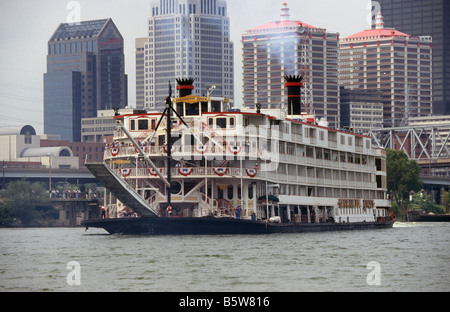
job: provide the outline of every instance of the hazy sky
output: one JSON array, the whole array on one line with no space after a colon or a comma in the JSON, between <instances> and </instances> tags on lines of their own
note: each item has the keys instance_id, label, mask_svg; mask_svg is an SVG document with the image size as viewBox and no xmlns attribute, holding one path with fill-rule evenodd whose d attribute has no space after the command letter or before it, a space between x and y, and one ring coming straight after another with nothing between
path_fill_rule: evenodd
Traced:
<instances>
[{"instance_id":1,"label":"hazy sky","mask_svg":"<svg viewBox=\"0 0 450 312\"><path fill-rule=\"evenodd\" d=\"M59 25L68 21L77 12L67 6L72 0L1 0L0 5L0 126L31 124L39 133L43 133L43 75L46 71L47 42ZM130 0L126 1L108 0L77 0L81 20L91 20L111 17L124 38L126 63L125 68L128 78L129 106L135 106L135 38L146 37L147 20L150 14L150 0ZM338 32L344 37L369 28L368 17L372 15L370 0L286 0L289 6L292 20L299 20L317 27L325 28L329 31ZM284 0L227 0L231 27L231 33L235 48L235 104L241 104L241 36L245 31L270 21L279 20L281 5Z\"/></svg>"}]
</instances>

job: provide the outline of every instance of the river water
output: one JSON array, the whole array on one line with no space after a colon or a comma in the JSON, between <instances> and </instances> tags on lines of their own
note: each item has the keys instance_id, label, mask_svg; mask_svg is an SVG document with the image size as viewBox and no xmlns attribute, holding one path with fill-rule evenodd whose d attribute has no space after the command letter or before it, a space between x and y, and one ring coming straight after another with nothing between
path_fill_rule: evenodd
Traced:
<instances>
[{"instance_id":1,"label":"river water","mask_svg":"<svg viewBox=\"0 0 450 312\"><path fill-rule=\"evenodd\" d=\"M159 237L106 235L101 229L62 228L0 229L0 291L35 291L88 291L211 292L251 292L354 291L359 292L394 291L450 291L450 223L396 223L393 229L381 230L252 236L163 236ZM80 266L67 265L73 261Z\"/></svg>"}]
</instances>

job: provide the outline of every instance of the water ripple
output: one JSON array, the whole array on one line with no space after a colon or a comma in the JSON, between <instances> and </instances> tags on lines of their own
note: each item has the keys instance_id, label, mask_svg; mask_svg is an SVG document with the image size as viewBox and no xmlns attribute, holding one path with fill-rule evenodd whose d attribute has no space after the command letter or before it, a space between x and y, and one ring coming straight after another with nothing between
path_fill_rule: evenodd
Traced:
<instances>
[{"instance_id":1,"label":"water ripple","mask_svg":"<svg viewBox=\"0 0 450 312\"><path fill-rule=\"evenodd\" d=\"M450 223L400 223L390 230L374 231L248 236L189 236L177 237L105 236L103 232L85 234L84 229L0 229L0 291L151 291L155 292L176 291L256 291L449 291L450 279L447 273L450 269ZM67 264L71 261L78 261L81 267L81 286L71 286L67 284ZM366 280L368 273L367 264L372 261L379 262L381 270L381 286L369 286Z\"/></svg>"}]
</instances>

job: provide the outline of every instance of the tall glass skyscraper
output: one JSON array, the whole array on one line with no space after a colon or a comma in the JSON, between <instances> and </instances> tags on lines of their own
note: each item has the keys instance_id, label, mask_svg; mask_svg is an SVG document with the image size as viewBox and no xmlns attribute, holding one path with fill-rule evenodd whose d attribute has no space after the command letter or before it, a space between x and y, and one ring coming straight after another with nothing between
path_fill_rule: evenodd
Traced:
<instances>
[{"instance_id":1,"label":"tall glass skyscraper","mask_svg":"<svg viewBox=\"0 0 450 312\"><path fill-rule=\"evenodd\" d=\"M196 93L200 95L207 95L207 89L213 85L217 86L212 96L222 96L233 99L233 44L230 40L230 25L227 13L227 5L225 0L152 0L151 5L151 14L148 25L148 41L145 45L145 108L161 110L164 106L165 99L168 95L168 86L169 80L174 87L176 78L195 78Z\"/></svg>"},{"instance_id":2,"label":"tall glass skyscraper","mask_svg":"<svg viewBox=\"0 0 450 312\"><path fill-rule=\"evenodd\" d=\"M111 109L115 107L124 108L127 104L127 77L125 73L124 46L122 36L111 19L104 19L71 24L61 24L48 42L47 71L44 75L44 133L61 135L62 140L67 140L76 142L81 141L81 118L97 117L97 110ZM95 141L96 138L90 138L89 141Z\"/></svg>"},{"instance_id":3,"label":"tall glass skyscraper","mask_svg":"<svg viewBox=\"0 0 450 312\"><path fill-rule=\"evenodd\" d=\"M436 115L450 115L450 1L446 0L378 0L372 2L374 10L381 10L386 27L391 27L414 36L432 36L433 42L433 113ZM374 16L378 12L373 12Z\"/></svg>"}]
</instances>

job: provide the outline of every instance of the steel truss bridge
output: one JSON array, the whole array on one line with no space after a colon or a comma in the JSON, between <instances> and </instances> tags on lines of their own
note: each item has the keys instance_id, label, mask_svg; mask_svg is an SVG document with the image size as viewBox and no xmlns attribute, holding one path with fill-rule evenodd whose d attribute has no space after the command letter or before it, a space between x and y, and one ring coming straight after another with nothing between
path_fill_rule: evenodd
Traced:
<instances>
[{"instance_id":1,"label":"steel truss bridge","mask_svg":"<svg viewBox=\"0 0 450 312\"><path fill-rule=\"evenodd\" d=\"M368 135L371 136L376 147L383 148L388 148L405 152L410 159L417 161L422 168L422 178L426 186L436 187L446 187L450 186L450 123L435 125L412 125L403 127L383 128L373 129L369 131Z\"/></svg>"}]
</instances>

